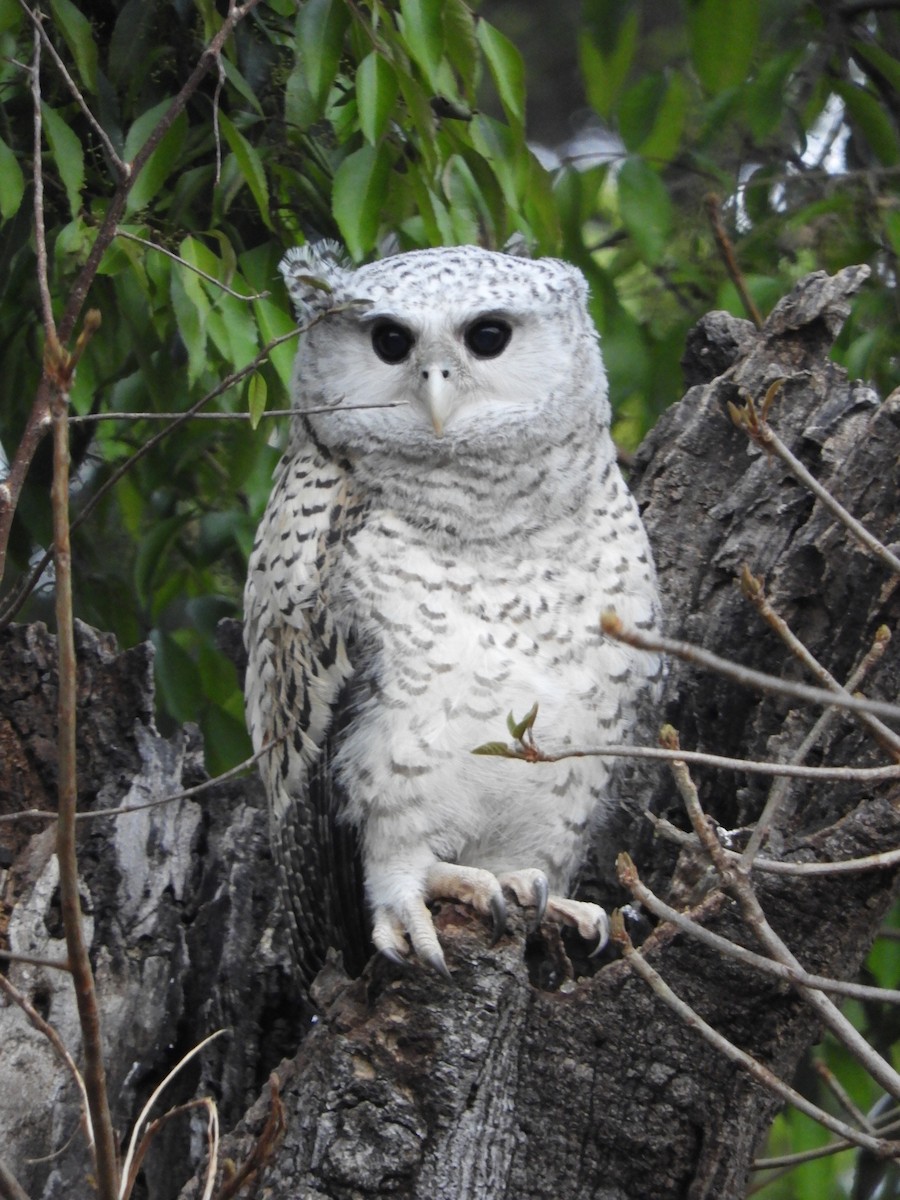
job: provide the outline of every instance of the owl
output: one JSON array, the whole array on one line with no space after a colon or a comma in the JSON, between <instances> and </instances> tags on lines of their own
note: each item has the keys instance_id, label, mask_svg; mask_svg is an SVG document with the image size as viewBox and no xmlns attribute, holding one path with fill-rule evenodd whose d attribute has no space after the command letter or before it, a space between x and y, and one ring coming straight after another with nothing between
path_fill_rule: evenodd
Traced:
<instances>
[{"instance_id":1,"label":"owl","mask_svg":"<svg viewBox=\"0 0 900 1200\"><path fill-rule=\"evenodd\" d=\"M569 898L579 866L615 806L604 760L572 757L541 764L473 754L478 745L505 737L507 713L521 715L538 703L536 736L543 751L555 755L625 739L640 692L660 674L656 657L607 639L600 630L600 612L612 607L629 627L655 628L659 611L653 561L636 506L620 474L610 433L606 377L582 273L562 260L526 259L471 246L406 252L355 269L329 241L290 251L280 267L302 325L292 390L296 414L251 557L245 599L246 709L268 796L274 855L301 979L308 984L333 945L351 971L360 971L372 947L393 960L415 959L447 973L428 902L448 897L469 905L503 931L507 893L547 920L574 927L594 947L606 942L607 918L601 907Z\"/></svg>"}]
</instances>

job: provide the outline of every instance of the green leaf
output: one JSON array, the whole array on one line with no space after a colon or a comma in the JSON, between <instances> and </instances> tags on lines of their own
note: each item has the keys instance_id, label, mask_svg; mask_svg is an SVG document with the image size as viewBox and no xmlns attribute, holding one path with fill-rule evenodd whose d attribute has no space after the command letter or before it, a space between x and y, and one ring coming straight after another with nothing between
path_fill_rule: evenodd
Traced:
<instances>
[{"instance_id":1,"label":"green leaf","mask_svg":"<svg viewBox=\"0 0 900 1200\"><path fill-rule=\"evenodd\" d=\"M588 98L592 106L601 117L609 118L612 112L629 73L636 49L639 29L639 13L636 7L624 16L617 27L615 40L592 38L583 33L579 40L579 58Z\"/></svg>"},{"instance_id":2,"label":"green leaf","mask_svg":"<svg viewBox=\"0 0 900 1200\"><path fill-rule=\"evenodd\" d=\"M333 213L350 254L360 260L374 246L381 220L381 214L387 193L390 161L386 152L365 144L345 159L335 173L332 202Z\"/></svg>"},{"instance_id":3,"label":"green leaf","mask_svg":"<svg viewBox=\"0 0 900 1200\"><path fill-rule=\"evenodd\" d=\"M513 124L523 125L525 120L525 82L524 67L521 56L513 43L485 20L481 18L476 25L477 40L485 57L506 115Z\"/></svg>"},{"instance_id":4,"label":"green leaf","mask_svg":"<svg viewBox=\"0 0 900 1200\"><path fill-rule=\"evenodd\" d=\"M679 149L689 101L688 90L683 76L677 73L668 78L661 73L650 73L623 95L619 107L619 131L627 148L659 163L669 162Z\"/></svg>"},{"instance_id":5,"label":"green leaf","mask_svg":"<svg viewBox=\"0 0 900 1200\"><path fill-rule=\"evenodd\" d=\"M133 213L147 205L156 195L177 164L184 142L187 126L187 117L181 112L143 166L129 194L126 204L127 212ZM165 99L140 115L131 125L126 136L123 154L125 162L131 163L170 106L171 100Z\"/></svg>"},{"instance_id":6,"label":"green leaf","mask_svg":"<svg viewBox=\"0 0 900 1200\"><path fill-rule=\"evenodd\" d=\"M888 53L880 45L857 40L852 43L854 54L867 68L874 67L875 71L888 81L895 92L900 92L900 61ZM873 74L870 68L869 75Z\"/></svg>"},{"instance_id":7,"label":"green leaf","mask_svg":"<svg viewBox=\"0 0 900 1200\"><path fill-rule=\"evenodd\" d=\"M527 153L522 142L511 128L482 114L477 114L471 124L471 137L473 146L490 165L502 190L505 201L514 212L518 210L527 172Z\"/></svg>"},{"instance_id":8,"label":"green leaf","mask_svg":"<svg viewBox=\"0 0 900 1200\"><path fill-rule=\"evenodd\" d=\"M855 132L861 132L883 166L895 166L900 160L900 144L893 124L884 107L871 93L851 83L837 82L834 88L844 101L851 124L855 127Z\"/></svg>"},{"instance_id":9,"label":"green leaf","mask_svg":"<svg viewBox=\"0 0 900 1200\"><path fill-rule=\"evenodd\" d=\"M207 367L207 353L206 320L210 305L197 276L189 270L182 268L171 271L170 294L178 333L188 353L188 382L194 385Z\"/></svg>"},{"instance_id":10,"label":"green leaf","mask_svg":"<svg viewBox=\"0 0 900 1200\"><path fill-rule=\"evenodd\" d=\"M438 94L441 90L441 66L444 50L444 32L442 14L442 0L400 0L400 10L403 36L409 54L421 69L429 86Z\"/></svg>"},{"instance_id":11,"label":"green leaf","mask_svg":"<svg viewBox=\"0 0 900 1200\"><path fill-rule=\"evenodd\" d=\"M616 177L621 218L645 262L652 265L658 262L664 253L672 230L673 216L670 197L659 175L641 159L632 157L624 162Z\"/></svg>"},{"instance_id":12,"label":"green leaf","mask_svg":"<svg viewBox=\"0 0 900 1200\"><path fill-rule=\"evenodd\" d=\"M349 6L341 0L307 0L301 5L296 26L296 41L298 56L302 62L302 70L305 84L317 113L321 114L339 67L343 50L344 35L350 20Z\"/></svg>"},{"instance_id":13,"label":"green leaf","mask_svg":"<svg viewBox=\"0 0 900 1200\"><path fill-rule=\"evenodd\" d=\"M517 721L511 712L507 715L507 727L512 737L517 741L521 741L525 733L531 731L535 722L538 712L539 705L536 701L529 710L527 714L521 720Z\"/></svg>"},{"instance_id":14,"label":"green leaf","mask_svg":"<svg viewBox=\"0 0 900 1200\"><path fill-rule=\"evenodd\" d=\"M60 31L75 61L81 82L86 89L93 93L97 93L97 47L91 23L71 0L50 0L51 11L56 25Z\"/></svg>"},{"instance_id":15,"label":"green leaf","mask_svg":"<svg viewBox=\"0 0 900 1200\"><path fill-rule=\"evenodd\" d=\"M5 220L10 219L18 210L24 194L24 176L15 155L9 146L0 138L0 215Z\"/></svg>"},{"instance_id":16,"label":"green leaf","mask_svg":"<svg viewBox=\"0 0 900 1200\"><path fill-rule=\"evenodd\" d=\"M462 0L445 0L443 7L443 19L445 54L462 81L464 92L473 103L477 84L478 54L478 45L475 24L475 18L470 7Z\"/></svg>"},{"instance_id":17,"label":"green leaf","mask_svg":"<svg viewBox=\"0 0 900 1200\"><path fill-rule=\"evenodd\" d=\"M783 101L792 71L802 60L802 56L794 50L762 63L751 85L747 88L744 97L744 105L747 121L755 139L761 142L776 132L787 115Z\"/></svg>"},{"instance_id":18,"label":"green leaf","mask_svg":"<svg viewBox=\"0 0 900 1200\"><path fill-rule=\"evenodd\" d=\"M22 7L16 0L0 0L0 34L10 29L18 29L21 24L24 15Z\"/></svg>"},{"instance_id":19,"label":"green leaf","mask_svg":"<svg viewBox=\"0 0 900 1200\"><path fill-rule=\"evenodd\" d=\"M264 168L259 154L246 138L240 133L224 113L219 113L220 127L235 157L243 179L253 196L264 224L271 229L271 221L269 213L269 191Z\"/></svg>"},{"instance_id":20,"label":"green leaf","mask_svg":"<svg viewBox=\"0 0 900 1200\"><path fill-rule=\"evenodd\" d=\"M256 429L266 409L267 395L267 385L264 377L261 373L257 372L250 377L247 392L247 405L250 416L251 429Z\"/></svg>"},{"instance_id":21,"label":"green leaf","mask_svg":"<svg viewBox=\"0 0 900 1200\"><path fill-rule=\"evenodd\" d=\"M204 698L196 662L172 636L159 630L153 630L150 636L156 651L154 665L157 685L167 710L180 722L196 721L204 702Z\"/></svg>"},{"instance_id":22,"label":"green leaf","mask_svg":"<svg viewBox=\"0 0 900 1200\"><path fill-rule=\"evenodd\" d=\"M72 131L66 121L55 111L42 102L41 107L44 133L53 155L53 161L66 191L72 216L76 218L81 208L81 193L85 180L84 154L80 140Z\"/></svg>"},{"instance_id":23,"label":"green leaf","mask_svg":"<svg viewBox=\"0 0 900 1200\"><path fill-rule=\"evenodd\" d=\"M393 111L398 92L398 83L394 70L381 54L373 50L359 64L356 74L356 91L359 127L367 140L375 146L384 134Z\"/></svg>"},{"instance_id":24,"label":"green leaf","mask_svg":"<svg viewBox=\"0 0 900 1200\"><path fill-rule=\"evenodd\" d=\"M757 47L761 12L761 0L687 0L687 24L692 62L705 91L713 95L746 82Z\"/></svg>"},{"instance_id":25,"label":"green leaf","mask_svg":"<svg viewBox=\"0 0 900 1200\"><path fill-rule=\"evenodd\" d=\"M490 742L481 745L475 748L470 752L473 754L487 756L494 756L508 758L517 758L518 756L507 744L500 742Z\"/></svg>"}]
</instances>

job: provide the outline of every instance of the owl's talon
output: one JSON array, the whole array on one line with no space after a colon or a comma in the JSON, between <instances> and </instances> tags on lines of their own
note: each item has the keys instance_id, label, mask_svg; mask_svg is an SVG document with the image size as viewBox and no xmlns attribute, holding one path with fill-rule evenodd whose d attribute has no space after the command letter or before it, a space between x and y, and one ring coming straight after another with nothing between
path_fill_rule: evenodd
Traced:
<instances>
[{"instance_id":1,"label":"owl's talon","mask_svg":"<svg viewBox=\"0 0 900 1200\"><path fill-rule=\"evenodd\" d=\"M535 914L530 932L536 931L540 926L546 912L549 898L549 885L545 876L542 874L533 882L532 899L535 909Z\"/></svg>"},{"instance_id":2,"label":"owl's talon","mask_svg":"<svg viewBox=\"0 0 900 1200\"><path fill-rule=\"evenodd\" d=\"M494 946L507 931L507 907L501 892L492 896L490 903L491 914L493 923L493 930L490 945Z\"/></svg>"},{"instance_id":3,"label":"owl's talon","mask_svg":"<svg viewBox=\"0 0 900 1200\"><path fill-rule=\"evenodd\" d=\"M426 955L421 957L424 963L434 971L448 980L452 980L452 976L442 953Z\"/></svg>"},{"instance_id":4,"label":"owl's talon","mask_svg":"<svg viewBox=\"0 0 900 1200\"><path fill-rule=\"evenodd\" d=\"M401 954L394 946L384 946L379 948L378 953L385 959L397 966L405 967L408 966L408 959Z\"/></svg>"},{"instance_id":5,"label":"owl's talon","mask_svg":"<svg viewBox=\"0 0 900 1200\"><path fill-rule=\"evenodd\" d=\"M538 929L545 915L549 897L549 885L544 871L534 868L530 868L504 874L500 878L501 885L513 893L521 907L534 907L536 911L533 921L529 923L529 933Z\"/></svg>"}]
</instances>

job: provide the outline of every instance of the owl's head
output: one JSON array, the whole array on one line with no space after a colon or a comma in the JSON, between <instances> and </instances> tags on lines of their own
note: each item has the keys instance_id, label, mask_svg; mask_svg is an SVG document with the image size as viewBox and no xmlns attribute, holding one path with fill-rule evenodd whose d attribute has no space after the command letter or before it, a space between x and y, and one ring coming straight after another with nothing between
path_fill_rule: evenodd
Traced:
<instances>
[{"instance_id":1,"label":"owl's head","mask_svg":"<svg viewBox=\"0 0 900 1200\"><path fill-rule=\"evenodd\" d=\"M326 242L290 251L280 266L304 331L297 354L294 399L324 444L352 455L391 449L426 461L451 457L457 452L516 446L522 452L606 427L609 420L606 380L596 334L587 310L587 285L582 273L555 258L531 260L470 246L412 251L354 269L335 242Z\"/></svg>"}]
</instances>

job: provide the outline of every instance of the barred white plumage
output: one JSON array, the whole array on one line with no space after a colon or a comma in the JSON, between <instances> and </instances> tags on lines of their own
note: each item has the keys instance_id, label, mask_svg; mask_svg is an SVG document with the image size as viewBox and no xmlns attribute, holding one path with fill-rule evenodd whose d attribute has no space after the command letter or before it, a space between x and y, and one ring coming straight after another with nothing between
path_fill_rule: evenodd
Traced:
<instances>
[{"instance_id":1,"label":"barred white plumage","mask_svg":"<svg viewBox=\"0 0 900 1200\"><path fill-rule=\"evenodd\" d=\"M375 947L396 959L414 953L440 970L446 968L426 902L455 896L503 923L503 888L596 941L607 936L603 910L567 898L592 832L610 811L607 766L597 757L537 765L471 754L480 743L504 737L506 716L539 704L538 741L550 753L620 740L626 736L640 691L660 672L657 659L603 637L600 612L611 607L630 625L647 630L659 620L652 558L635 504L620 475L610 433L606 378L581 272L558 259L527 260L470 246L409 252L354 269L331 242L290 251L281 267L302 324L293 395L298 412L252 555L246 592L247 714L254 745L279 744L260 761L271 808L273 842L293 928L300 973L308 982L333 944L357 970L368 952L367 913ZM359 895L356 866L361 868L366 900Z\"/></svg>"}]
</instances>

